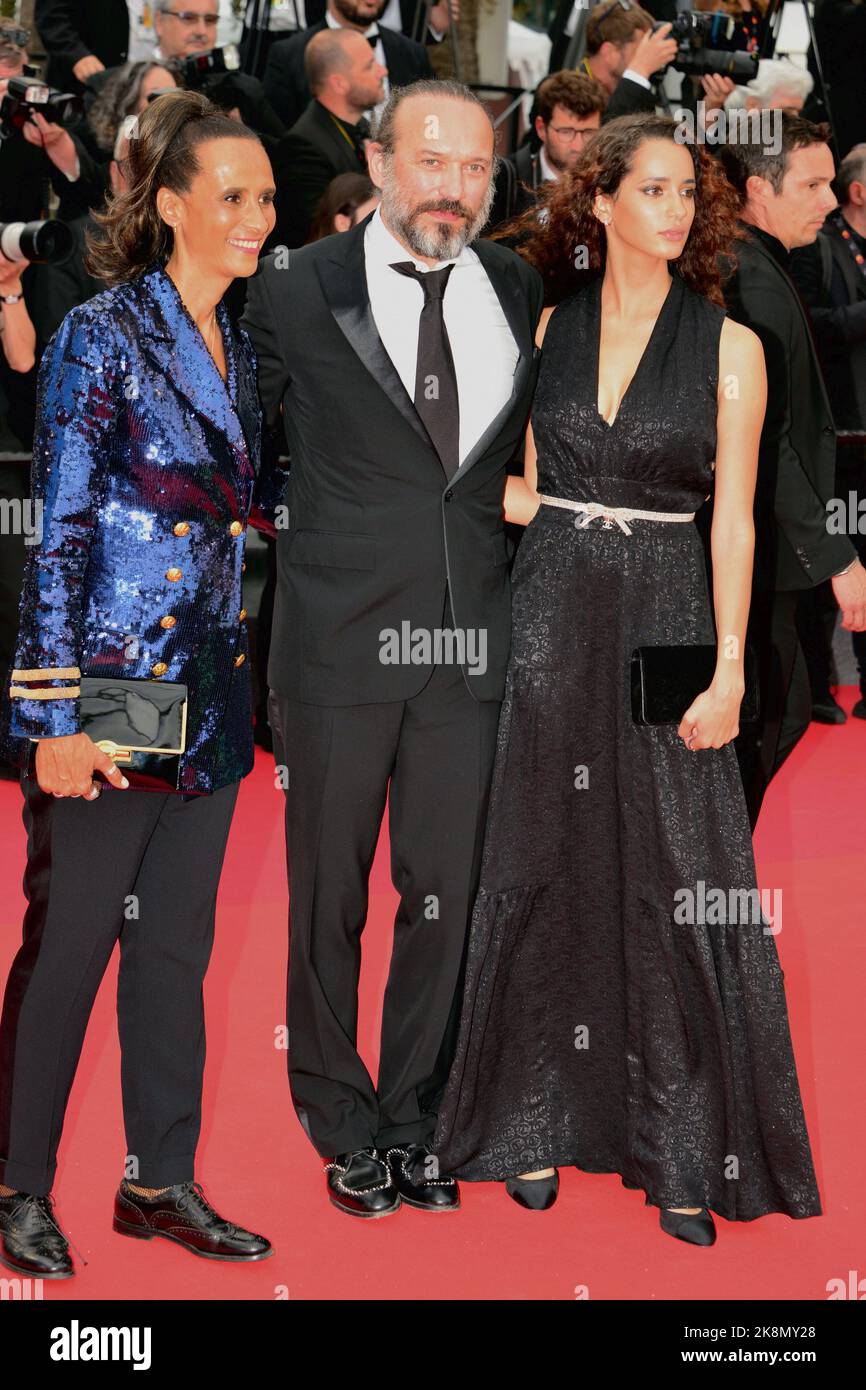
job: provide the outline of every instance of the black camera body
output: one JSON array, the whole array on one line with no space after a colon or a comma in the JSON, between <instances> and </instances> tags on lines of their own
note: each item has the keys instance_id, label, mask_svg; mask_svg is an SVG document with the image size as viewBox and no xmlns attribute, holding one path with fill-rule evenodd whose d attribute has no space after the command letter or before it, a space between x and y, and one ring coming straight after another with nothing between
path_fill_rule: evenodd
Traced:
<instances>
[{"instance_id":1,"label":"black camera body","mask_svg":"<svg viewBox=\"0 0 866 1390\"><path fill-rule=\"evenodd\" d=\"M71 119L83 113L83 99L78 95L60 92L27 76L8 79L7 91L0 104L0 140L20 136L24 127L34 114L39 114L50 124L64 125Z\"/></svg>"},{"instance_id":2,"label":"black camera body","mask_svg":"<svg viewBox=\"0 0 866 1390\"><path fill-rule=\"evenodd\" d=\"M236 80L241 68L240 52L234 44L206 52L193 54L175 62L174 69L178 76L180 83L188 89L199 91L223 111L230 111L237 107L244 122L249 123L248 98L246 92Z\"/></svg>"},{"instance_id":3,"label":"black camera body","mask_svg":"<svg viewBox=\"0 0 866 1390\"><path fill-rule=\"evenodd\" d=\"M718 74L728 76L737 84L749 82L758 74L758 59L756 55L740 50L730 50L715 48L707 45L731 40L736 26L736 19L724 13L706 13L683 11L677 13L673 18L669 37L676 39L679 51L669 66L686 75ZM654 31L662 27L660 22L653 26Z\"/></svg>"}]
</instances>

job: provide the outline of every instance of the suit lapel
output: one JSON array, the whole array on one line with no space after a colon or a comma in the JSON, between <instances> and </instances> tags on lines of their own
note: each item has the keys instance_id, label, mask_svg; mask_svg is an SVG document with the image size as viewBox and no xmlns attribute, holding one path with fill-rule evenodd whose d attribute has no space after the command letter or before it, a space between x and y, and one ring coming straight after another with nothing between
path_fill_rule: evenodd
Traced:
<instances>
[{"instance_id":1,"label":"suit lapel","mask_svg":"<svg viewBox=\"0 0 866 1390\"><path fill-rule=\"evenodd\" d=\"M252 398L246 359L233 330L228 312L223 304L218 305L218 321L223 332L226 354L233 352L238 386L238 410L233 410L228 391L196 325L183 303L171 279L161 267L155 267L143 277L150 310L145 316L142 338L169 382L180 391L197 414L206 418L228 439L239 478L253 472L250 442L255 450L257 423L252 410Z\"/></svg>"},{"instance_id":2,"label":"suit lapel","mask_svg":"<svg viewBox=\"0 0 866 1390\"><path fill-rule=\"evenodd\" d=\"M330 257L317 262L317 270L328 305L346 339L374 380L423 442L427 444L439 460L434 445L378 333L370 304L364 256L364 233L371 214L356 227L330 239L335 243Z\"/></svg>"},{"instance_id":3,"label":"suit lapel","mask_svg":"<svg viewBox=\"0 0 866 1390\"><path fill-rule=\"evenodd\" d=\"M378 333L370 304L364 256L364 234L371 214L350 231L329 239L334 243L330 256L315 263L325 297L342 332L364 366L413 430L431 449L438 463L438 453ZM497 437L522 389L534 358L540 352L534 346L525 296L519 281L515 264L509 258L503 270L495 252L482 240L472 244L494 288L520 353L514 373L511 395L451 479L452 484L465 475Z\"/></svg>"}]
</instances>

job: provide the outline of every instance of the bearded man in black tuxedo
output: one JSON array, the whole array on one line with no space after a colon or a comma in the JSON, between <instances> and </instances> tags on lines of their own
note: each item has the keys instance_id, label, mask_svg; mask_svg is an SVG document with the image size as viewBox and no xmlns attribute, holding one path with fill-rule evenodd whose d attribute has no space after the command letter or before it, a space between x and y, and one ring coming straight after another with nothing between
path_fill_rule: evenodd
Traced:
<instances>
[{"instance_id":1,"label":"bearded man in black tuxedo","mask_svg":"<svg viewBox=\"0 0 866 1390\"><path fill-rule=\"evenodd\" d=\"M291 461L286 527L278 531L278 587L268 676L278 761L285 760L287 848L290 886L289 1071L293 1102L308 1135L328 1164L327 1195L340 1210L365 1218L395 1212L403 1200L426 1211L459 1206L457 1183L436 1172L431 1147L440 1095L452 1056L464 943L478 879L490 778L510 640L510 591L502 504L507 468L523 439L541 351L533 343L543 299L541 276L507 247L477 238L489 215L495 169L494 134L488 110L467 87L429 80L392 94L367 152L370 176L383 193L380 206L352 230L265 259L250 285L244 322L258 352L260 392L270 419L282 412ZM369 876L387 798L393 881L400 896L383 1016L379 1073L375 1085L356 1049L357 991Z\"/></svg>"}]
</instances>

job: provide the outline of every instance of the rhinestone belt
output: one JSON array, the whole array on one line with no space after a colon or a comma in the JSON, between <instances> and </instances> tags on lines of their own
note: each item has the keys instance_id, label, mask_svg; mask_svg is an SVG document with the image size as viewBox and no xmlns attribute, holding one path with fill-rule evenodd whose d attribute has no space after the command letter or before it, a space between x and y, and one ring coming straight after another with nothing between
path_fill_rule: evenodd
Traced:
<instances>
[{"instance_id":1,"label":"rhinestone belt","mask_svg":"<svg viewBox=\"0 0 866 1390\"><path fill-rule=\"evenodd\" d=\"M627 522L633 519L644 519L665 522L686 522L694 519L695 513L676 513L642 510L626 507L612 507L596 502L581 502L539 494L542 503L587 514L582 519L576 516L574 524L577 529L584 529L593 519L604 517L604 529L610 529L614 521L627 536L633 534Z\"/></svg>"}]
</instances>

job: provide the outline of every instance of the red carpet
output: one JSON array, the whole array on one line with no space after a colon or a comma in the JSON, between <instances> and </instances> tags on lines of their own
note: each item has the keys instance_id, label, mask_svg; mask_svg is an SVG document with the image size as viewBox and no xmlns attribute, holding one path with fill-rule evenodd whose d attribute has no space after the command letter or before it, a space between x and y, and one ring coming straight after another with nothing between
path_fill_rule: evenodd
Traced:
<instances>
[{"instance_id":1,"label":"red carpet","mask_svg":"<svg viewBox=\"0 0 866 1390\"><path fill-rule=\"evenodd\" d=\"M623 1189L618 1176L563 1171L559 1202L544 1215L524 1212L495 1184L462 1184L463 1210L432 1216L409 1208L377 1222L353 1221L328 1205L320 1163L289 1105L285 1052L274 1045L285 1015L286 899L281 792L273 784L273 762L263 754L242 787L221 888L215 949L206 987L209 1044L198 1176L222 1213L270 1236L277 1253L263 1263L240 1268L201 1260L163 1241L135 1242L111 1232L111 1208L125 1150L122 1131L112 963L98 998L72 1094L55 1193L60 1221L88 1262L71 1281L44 1284L44 1299L476 1299L826 1299L829 1280L861 1277L866 1211L862 1159L866 1138L862 1085L866 948L863 905L865 723L851 720L843 728L813 726L770 790L756 841L759 884L782 892L783 928L776 940L783 965L796 1057L825 1215L797 1222L778 1214L740 1225L716 1218L719 1239L711 1251L687 1247L663 1234L642 1193ZM394 906L384 830L373 873L362 985L360 1048L374 1070L378 1044L376 1021L385 984ZM24 843L18 787L0 784L0 976L4 977L20 937ZM857 692L847 687L839 697L849 711Z\"/></svg>"}]
</instances>

